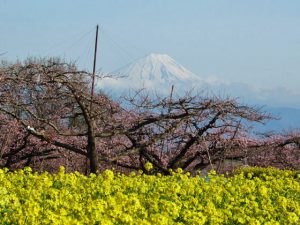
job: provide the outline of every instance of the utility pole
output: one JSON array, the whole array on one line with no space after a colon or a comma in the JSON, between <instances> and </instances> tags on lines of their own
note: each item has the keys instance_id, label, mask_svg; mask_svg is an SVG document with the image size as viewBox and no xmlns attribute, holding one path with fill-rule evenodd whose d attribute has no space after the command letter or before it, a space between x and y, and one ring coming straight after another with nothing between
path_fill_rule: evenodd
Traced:
<instances>
[{"instance_id":1,"label":"utility pole","mask_svg":"<svg viewBox=\"0 0 300 225\"><path fill-rule=\"evenodd\" d=\"M89 133L88 138L88 148L86 162L86 175L88 175L89 167L91 172L96 172L97 167L96 153L96 146L95 148L96 143L94 142L96 142L94 134L95 130L95 122L93 118L92 112L93 104L94 92L96 69L97 50L98 40L98 33L99 27L97 23L96 30L96 36L95 40L94 57L93 67L92 80L91 95L90 110L90 116L92 121L91 122L90 127L88 133ZM88 163L89 161L89 165Z\"/></svg>"},{"instance_id":2,"label":"utility pole","mask_svg":"<svg viewBox=\"0 0 300 225\"><path fill-rule=\"evenodd\" d=\"M98 38L98 34L99 26L97 23L96 30L96 36L95 41L94 56L93 68L92 81L91 95L92 99L94 95L94 86L95 80L96 66L97 54Z\"/></svg>"}]
</instances>

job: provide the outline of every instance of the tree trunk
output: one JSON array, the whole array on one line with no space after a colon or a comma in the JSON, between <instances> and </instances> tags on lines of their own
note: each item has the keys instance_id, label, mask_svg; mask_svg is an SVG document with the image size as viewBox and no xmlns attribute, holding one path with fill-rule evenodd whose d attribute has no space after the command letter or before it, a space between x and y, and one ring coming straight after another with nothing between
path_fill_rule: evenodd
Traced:
<instances>
[{"instance_id":1,"label":"tree trunk","mask_svg":"<svg viewBox=\"0 0 300 225\"><path fill-rule=\"evenodd\" d=\"M93 123L92 123L88 132L88 141L87 152L87 156L89 160L90 173L96 173L98 168L98 163L96 149L96 140L95 136Z\"/></svg>"}]
</instances>

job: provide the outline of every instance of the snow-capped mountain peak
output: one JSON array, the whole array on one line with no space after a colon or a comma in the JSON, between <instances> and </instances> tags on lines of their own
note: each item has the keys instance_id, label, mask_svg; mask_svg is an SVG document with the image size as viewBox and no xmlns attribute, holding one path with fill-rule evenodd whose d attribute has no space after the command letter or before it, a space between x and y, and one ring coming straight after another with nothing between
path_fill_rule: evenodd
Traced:
<instances>
[{"instance_id":1,"label":"snow-capped mountain peak","mask_svg":"<svg viewBox=\"0 0 300 225\"><path fill-rule=\"evenodd\" d=\"M163 83L167 82L167 83L187 81L200 81L200 78L188 70L178 63L172 58L166 54L158 54L152 53L114 72L118 74L127 76L131 80L138 80L136 79L142 80L145 82L150 81L154 81L159 83Z\"/></svg>"},{"instance_id":2,"label":"snow-capped mountain peak","mask_svg":"<svg viewBox=\"0 0 300 225\"><path fill-rule=\"evenodd\" d=\"M124 93L133 90L137 90L143 88L145 88L150 91L154 91L163 94L169 94L172 86L175 86L175 92L185 92L205 84L205 80L201 78L190 71L177 62L167 54L158 54L152 53L114 71L115 72L110 73L122 78L117 79L107 78L100 80L96 83L98 87L111 93Z\"/></svg>"}]
</instances>

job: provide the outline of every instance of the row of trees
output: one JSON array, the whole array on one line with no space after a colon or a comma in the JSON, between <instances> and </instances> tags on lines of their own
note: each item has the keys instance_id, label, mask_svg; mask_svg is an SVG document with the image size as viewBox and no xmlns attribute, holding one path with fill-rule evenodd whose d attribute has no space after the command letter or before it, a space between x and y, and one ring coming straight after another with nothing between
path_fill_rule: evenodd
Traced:
<instances>
[{"instance_id":1,"label":"row of trees","mask_svg":"<svg viewBox=\"0 0 300 225\"><path fill-rule=\"evenodd\" d=\"M147 172L144 165L149 161L154 167L151 172L160 172L164 174L169 174L170 169L182 168L187 171L195 172L210 167L220 170L226 165L227 160L233 160L252 165L273 165L288 168L299 169L300 161L300 139L298 133L258 137L253 135L249 123L262 123L272 117L258 108L241 104L233 99L188 94L180 97L169 96L165 98L151 96L142 91L137 92L131 97L124 98L123 102L117 102L100 92L94 95L90 93L89 81L92 75L87 72L78 70L75 65L56 59L46 60L29 60L23 63L2 63L0 69L0 166L13 169L25 166L30 166L40 170L55 170L59 165L63 165L70 170L77 170L87 173L107 168L114 167L124 171L133 170L143 170Z\"/></svg>"}]
</instances>

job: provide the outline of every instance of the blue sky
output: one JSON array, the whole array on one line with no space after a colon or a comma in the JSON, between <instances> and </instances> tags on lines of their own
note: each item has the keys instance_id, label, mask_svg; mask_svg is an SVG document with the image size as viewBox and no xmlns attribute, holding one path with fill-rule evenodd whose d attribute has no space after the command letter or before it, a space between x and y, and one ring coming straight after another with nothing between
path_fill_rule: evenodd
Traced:
<instances>
[{"instance_id":1,"label":"blue sky","mask_svg":"<svg viewBox=\"0 0 300 225\"><path fill-rule=\"evenodd\" d=\"M98 23L101 29L100 36L98 69L108 72L116 69L151 52L168 54L190 70L202 77L215 76L223 80L233 82L241 82L267 88L283 87L295 92L299 91L300 77L300 1L283 0L212 0L208 1L200 0L126 0L87 0L53 0L49 1L33 0L0 0L0 52L8 52L0 58L9 60L24 59L29 56L59 56L78 61L81 67L91 68L94 33L94 27Z\"/></svg>"}]
</instances>

